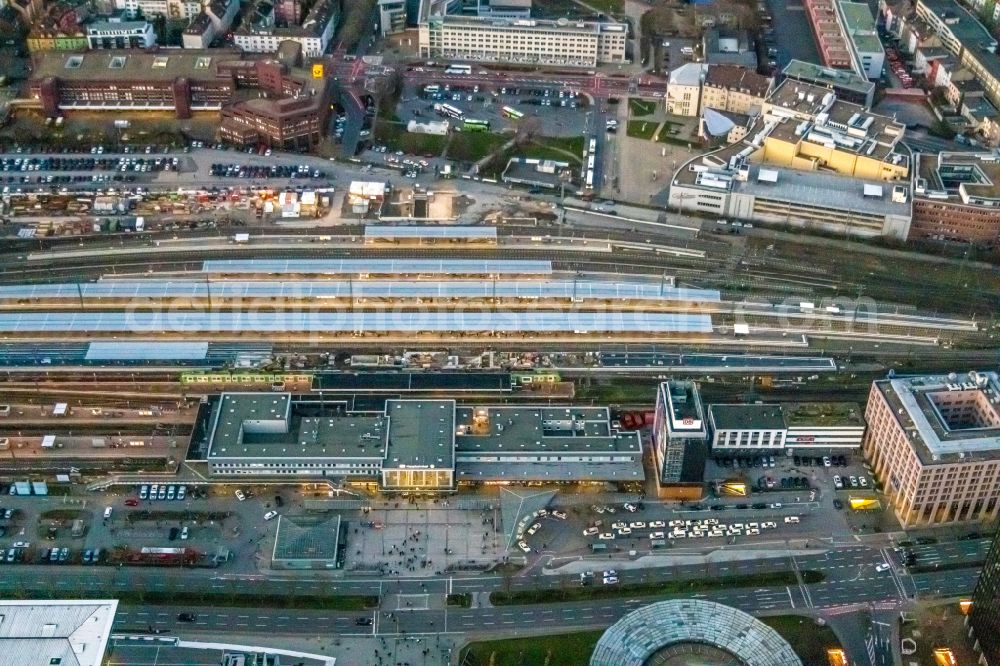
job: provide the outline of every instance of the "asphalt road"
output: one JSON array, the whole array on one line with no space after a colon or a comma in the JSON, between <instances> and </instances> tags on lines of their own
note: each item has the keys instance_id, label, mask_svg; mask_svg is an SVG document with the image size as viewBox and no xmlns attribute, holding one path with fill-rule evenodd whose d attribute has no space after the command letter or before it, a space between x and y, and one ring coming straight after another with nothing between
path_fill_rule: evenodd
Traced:
<instances>
[{"instance_id":1,"label":"asphalt road","mask_svg":"<svg viewBox=\"0 0 1000 666\"><path fill-rule=\"evenodd\" d=\"M552 627L607 626L634 609L651 602L649 598L640 597L566 603L462 609L432 608L421 595L415 594L410 608L364 612L317 610L275 610L216 607L201 609L179 606L123 606L116 619L115 632L145 633L151 630L173 633L188 631L224 633L268 632L292 635L320 635L333 633L341 635L404 634L451 632L504 632ZM834 610L866 603L894 603L900 600L891 576L861 575L807 586L807 591L791 586L728 589L702 593L672 595L678 598L706 598L753 613L821 608ZM948 596L970 592L976 571L953 571L940 574L920 574L920 588L940 589ZM195 612L195 622L180 622L177 618L180 612ZM358 626L357 620L371 617L372 626Z\"/></svg>"},{"instance_id":2,"label":"asphalt road","mask_svg":"<svg viewBox=\"0 0 1000 666\"><path fill-rule=\"evenodd\" d=\"M0 590L39 589L57 592L135 590L170 591L193 587L225 594L251 589L258 594L306 595L314 592L320 584L327 593L380 595L384 602L380 613L319 610L165 606L125 606L117 619L116 631L146 632L150 629L230 631L269 631L292 634L338 633L345 634L462 631L485 627L507 630L551 624L558 626L605 625L648 600L623 598L587 602L498 608L440 609L440 600L445 592L469 592L481 601L486 593L509 586L513 590L576 585L577 576L516 576L508 580L498 576L385 580L320 579L310 576L227 575L215 570L124 569L45 566L18 568L22 575L0 577ZM617 569L623 584L691 577L711 577L793 569L822 571L826 579L817 584L719 590L689 596L709 598L753 612L815 608L835 609L865 602L895 603L913 596L953 596L970 593L978 575L977 569L958 569L909 575L890 557L891 551L862 544L796 558L779 557L718 564L639 569ZM982 549L979 541L942 544L938 550L946 556L953 552L975 553ZM177 614L184 611L197 612L195 623L178 622ZM892 559L892 570L879 572L874 567ZM410 608L397 601L399 594L410 595ZM355 624L361 617L372 617L372 627ZM399 606L403 606L390 617L384 614Z\"/></svg>"}]
</instances>

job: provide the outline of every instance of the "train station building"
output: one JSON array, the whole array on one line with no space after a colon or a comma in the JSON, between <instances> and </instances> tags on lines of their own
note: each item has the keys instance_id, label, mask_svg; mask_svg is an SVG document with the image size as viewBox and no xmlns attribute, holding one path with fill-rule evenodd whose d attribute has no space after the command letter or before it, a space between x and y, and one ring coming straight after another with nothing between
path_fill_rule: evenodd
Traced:
<instances>
[{"instance_id":1,"label":"train station building","mask_svg":"<svg viewBox=\"0 0 1000 666\"><path fill-rule=\"evenodd\" d=\"M345 402L317 403L315 397L296 399L286 393L227 393L220 395L211 413L206 457L211 477L279 476L339 478L349 482L373 485L387 491L449 491L462 484L643 482L641 442L637 432L620 432L612 426L608 408L556 406L459 405L452 399L387 399L381 411L349 411Z\"/></svg>"}]
</instances>

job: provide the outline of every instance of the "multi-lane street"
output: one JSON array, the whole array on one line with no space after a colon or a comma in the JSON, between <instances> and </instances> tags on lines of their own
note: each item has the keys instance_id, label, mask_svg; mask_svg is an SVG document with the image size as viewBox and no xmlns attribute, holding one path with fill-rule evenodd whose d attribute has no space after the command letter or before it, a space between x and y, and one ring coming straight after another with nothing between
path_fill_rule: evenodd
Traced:
<instances>
[{"instance_id":1,"label":"multi-lane street","mask_svg":"<svg viewBox=\"0 0 1000 666\"><path fill-rule=\"evenodd\" d=\"M317 595L368 595L381 597L379 611L200 607L126 604L117 619L116 629L123 632L173 631L190 630L237 633L250 629L292 634L336 633L340 634L461 632L486 626L504 630L526 629L545 625L560 626L607 625L650 599L629 597L570 603L489 607L488 592L504 589L518 590L578 586L578 573L505 577L492 575L426 578L373 579L328 578L305 572L300 576L232 575L215 570L131 569L100 568L60 569L24 570L24 575L0 578L0 590L11 594L31 590L59 592L73 590L90 593L123 591L176 592L191 588L221 595L219 603L225 605L225 595L250 591L258 595L281 594L291 598ZM614 562L622 584L739 575L790 570L821 572L825 579L817 583L786 586L748 587L709 591L694 594L753 612L844 608L862 604L896 604L915 598L969 595L978 575L978 567L909 574L892 555L892 550L861 544L790 557L765 557L704 565L626 569ZM921 546L921 557L977 562L988 540L973 540ZM475 607L446 609L442 601L446 593L469 593ZM180 612L196 612L196 622L178 622ZM876 571L876 565L892 563L889 571ZM372 626L358 625L360 618L372 618Z\"/></svg>"}]
</instances>

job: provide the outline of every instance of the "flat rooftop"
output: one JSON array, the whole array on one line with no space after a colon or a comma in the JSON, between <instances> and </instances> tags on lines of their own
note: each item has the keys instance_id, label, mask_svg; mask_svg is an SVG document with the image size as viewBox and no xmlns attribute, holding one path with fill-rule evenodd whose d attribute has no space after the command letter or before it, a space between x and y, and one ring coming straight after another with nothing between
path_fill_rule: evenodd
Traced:
<instances>
[{"instance_id":1,"label":"flat rooftop","mask_svg":"<svg viewBox=\"0 0 1000 666\"><path fill-rule=\"evenodd\" d=\"M51 665L72 666L99 666L103 664L117 609L118 600L82 600L20 601L2 600L0 605L0 664L7 666Z\"/></svg>"},{"instance_id":2,"label":"flat rooftop","mask_svg":"<svg viewBox=\"0 0 1000 666\"><path fill-rule=\"evenodd\" d=\"M388 438L384 469L418 468L423 469L454 469L456 409L454 400L388 400L386 404L386 413L389 419Z\"/></svg>"},{"instance_id":3,"label":"flat rooftop","mask_svg":"<svg viewBox=\"0 0 1000 666\"><path fill-rule=\"evenodd\" d=\"M596 34L600 32L626 32L625 24L613 22L601 22L564 19L549 20L545 19L531 19L466 16L449 14L445 16L433 16L428 19L429 23L440 22L450 26L459 26L478 27L486 29L519 30L544 32L548 31L567 32L588 32Z\"/></svg>"},{"instance_id":4,"label":"flat rooftop","mask_svg":"<svg viewBox=\"0 0 1000 666\"><path fill-rule=\"evenodd\" d=\"M786 425L790 428L799 427L862 427L866 424L863 419L863 410L858 404L847 402L812 402L808 403L785 403L781 405Z\"/></svg>"},{"instance_id":5,"label":"flat rooftop","mask_svg":"<svg viewBox=\"0 0 1000 666\"><path fill-rule=\"evenodd\" d=\"M786 78L768 98L768 114L777 117L785 117L785 121L774 128L770 134L791 142L808 141L819 143L835 142L838 150L865 155L873 159L898 161L905 158L894 153L895 146L904 135L905 126L888 117L866 111L863 106L838 99L835 93L823 87ZM803 127L799 121L804 116L810 123ZM790 112L796 114L793 119L788 117Z\"/></svg>"},{"instance_id":6,"label":"flat rooftop","mask_svg":"<svg viewBox=\"0 0 1000 666\"><path fill-rule=\"evenodd\" d=\"M772 404L713 404L708 408L716 430L783 430L786 426L781 405Z\"/></svg>"},{"instance_id":7,"label":"flat rooftop","mask_svg":"<svg viewBox=\"0 0 1000 666\"><path fill-rule=\"evenodd\" d=\"M820 86L834 86L863 95L869 95L874 89L874 83L851 71L830 68L814 63L793 59L786 66L782 73L787 77L804 80L811 81Z\"/></svg>"},{"instance_id":8,"label":"flat rooftop","mask_svg":"<svg viewBox=\"0 0 1000 666\"><path fill-rule=\"evenodd\" d=\"M579 462L532 462L528 464L511 464L507 462L462 462L456 471L457 481L477 481L548 482L609 482L640 481L644 480L644 471L640 460L609 463ZM632 439L638 440L638 433L625 433Z\"/></svg>"},{"instance_id":9,"label":"flat rooftop","mask_svg":"<svg viewBox=\"0 0 1000 666\"><path fill-rule=\"evenodd\" d=\"M95 33L107 31L128 31L145 30L150 24L146 21L139 20L127 21L119 21L97 20L89 23L85 26L88 33Z\"/></svg>"},{"instance_id":10,"label":"flat rooftop","mask_svg":"<svg viewBox=\"0 0 1000 666\"><path fill-rule=\"evenodd\" d=\"M959 196L967 202L975 198L987 200L1000 199L1000 151L995 150L991 152L977 153L960 153L944 152L936 154L920 154L918 160L918 187L922 186L925 194L938 194L945 191L949 196Z\"/></svg>"},{"instance_id":11,"label":"flat rooftop","mask_svg":"<svg viewBox=\"0 0 1000 666\"><path fill-rule=\"evenodd\" d=\"M477 406L457 408L456 413L457 433L455 439L458 454L491 454L500 456L531 452L572 453L625 452L638 453L638 441L628 433L619 433L611 429L608 408L582 407L530 407Z\"/></svg>"},{"instance_id":12,"label":"flat rooftop","mask_svg":"<svg viewBox=\"0 0 1000 666\"><path fill-rule=\"evenodd\" d=\"M844 21L844 28L848 36L853 42L857 50L863 53L871 53L884 51L882 44L877 35L875 20L869 7L866 3L856 2L839 2L839 8Z\"/></svg>"},{"instance_id":13,"label":"flat rooftop","mask_svg":"<svg viewBox=\"0 0 1000 666\"><path fill-rule=\"evenodd\" d=\"M777 85L766 101L774 106L788 109L793 112L810 116L814 116L822 112L836 96L835 92L823 86L799 81L792 79L786 79Z\"/></svg>"},{"instance_id":14,"label":"flat rooftop","mask_svg":"<svg viewBox=\"0 0 1000 666\"><path fill-rule=\"evenodd\" d=\"M173 49L161 52L146 52L135 49L122 50L92 51L81 53L70 53L54 51L33 54L32 81L52 77L66 80L105 80L121 81L128 80L171 81L182 77L196 80L217 79L226 80L218 71L219 63L245 60L238 51L222 49L200 50L185 50Z\"/></svg>"},{"instance_id":15,"label":"flat rooftop","mask_svg":"<svg viewBox=\"0 0 1000 666\"><path fill-rule=\"evenodd\" d=\"M967 10L959 3L954 0L918 0L917 5L925 7L947 24L947 28L966 48L976 45L996 43L989 31Z\"/></svg>"},{"instance_id":16,"label":"flat rooftop","mask_svg":"<svg viewBox=\"0 0 1000 666\"><path fill-rule=\"evenodd\" d=\"M875 385L887 401L897 422L910 437L910 442L923 464L954 463L960 460L993 459L1000 457L1000 382L996 372L978 372L973 380L970 374L930 375L889 379L876 381ZM959 421L944 405L956 399L962 406L974 408L961 410L960 414L973 415L972 421Z\"/></svg>"},{"instance_id":17,"label":"flat rooftop","mask_svg":"<svg viewBox=\"0 0 1000 666\"><path fill-rule=\"evenodd\" d=\"M773 201L804 204L811 206L839 209L868 214L909 216L911 212L910 203L895 203L891 197L893 184L882 181L869 181L827 173L804 171L761 164L750 164L747 181L731 180L729 192L747 194ZM681 168L675 174L675 180L684 185L695 185L697 174ZM712 154L728 160L727 153L738 151L742 144L734 144L720 154ZM705 190L720 191L716 188L703 186ZM865 185L869 186L869 194L865 194ZM874 188L881 193L878 197ZM726 171L729 177L734 173Z\"/></svg>"},{"instance_id":18,"label":"flat rooftop","mask_svg":"<svg viewBox=\"0 0 1000 666\"><path fill-rule=\"evenodd\" d=\"M240 458L301 458L334 457L383 459L386 448L387 423L384 416L355 414L328 416L302 416L294 411L290 393L225 393L220 398L208 455L209 459Z\"/></svg>"},{"instance_id":19,"label":"flat rooftop","mask_svg":"<svg viewBox=\"0 0 1000 666\"><path fill-rule=\"evenodd\" d=\"M13 468L40 461L64 461L85 460L102 465L113 464L127 459L165 461L182 453L187 444L188 436L150 436L153 425L141 430L125 427L116 428L114 423L107 423L107 430L82 435L73 433L81 428L68 424L52 429L48 435L5 435L8 445L0 449L0 459L6 467Z\"/></svg>"}]
</instances>

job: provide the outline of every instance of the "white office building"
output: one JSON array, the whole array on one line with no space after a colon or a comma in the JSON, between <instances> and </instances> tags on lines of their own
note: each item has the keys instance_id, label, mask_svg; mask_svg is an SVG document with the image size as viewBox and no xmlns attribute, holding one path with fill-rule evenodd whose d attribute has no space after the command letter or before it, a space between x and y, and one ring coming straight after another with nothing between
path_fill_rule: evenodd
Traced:
<instances>
[{"instance_id":1,"label":"white office building","mask_svg":"<svg viewBox=\"0 0 1000 666\"><path fill-rule=\"evenodd\" d=\"M201 0L116 0L116 7L124 11L130 18L134 18L140 14L147 18L160 15L172 20L179 20L183 19L190 20L197 16L201 11L203 6Z\"/></svg>"},{"instance_id":2,"label":"white office building","mask_svg":"<svg viewBox=\"0 0 1000 666\"><path fill-rule=\"evenodd\" d=\"M303 56L309 58L318 57L324 54L336 29L340 6L338 0L319 0L313 7L300 26L292 27L279 27L277 23L273 5L268 2L259 2L251 8L244 8L245 15L242 26L234 33L234 43L243 51L253 53L276 53L283 41L294 41L301 44Z\"/></svg>"},{"instance_id":3,"label":"white office building","mask_svg":"<svg viewBox=\"0 0 1000 666\"><path fill-rule=\"evenodd\" d=\"M627 25L623 24L560 20L508 19L456 16L433 16L419 26L419 45L421 57L482 62L500 62L518 64L541 64L580 67L593 67L599 64L626 62Z\"/></svg>"},{"instance_id":4,"label":"white office building","mask_svg":"<svg viewBox=\"0 0 1000 666\"><path fill-rule=\"evenodd\" d=\"M148 48L156 45L156 37L152 24L147 21L124 21L112 20L110 21L96 21L86 25L86 34L89 48L95 50L106 49Z\"/></svg>"}]
</instances>

